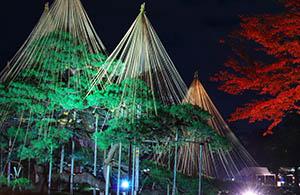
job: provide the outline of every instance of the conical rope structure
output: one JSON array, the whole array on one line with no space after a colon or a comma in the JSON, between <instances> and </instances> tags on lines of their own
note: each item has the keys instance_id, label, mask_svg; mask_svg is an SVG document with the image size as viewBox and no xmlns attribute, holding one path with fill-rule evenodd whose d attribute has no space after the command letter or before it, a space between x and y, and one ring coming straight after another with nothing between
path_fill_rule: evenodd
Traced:
<instances>
[{"instance_id":1,"label":"conical rope structure","mask_svg":"<svg viewBox=\"0 0 300 195\"><path fill-rule=\"evenodd\" d=\"M178 105L182 105L184 99L188 99L190 103L195 104L192 97L187 92L187 88L162 44L159 38L146 15L143 4L139 14L119 44L107 59L93 80L89 93L94 94L93 90L97 89L100 84L103 89L114 83L123 87L115 93L119 93L121 97L117 103L113 112L115 118L120 118L124 121L129 119L135 121L149 112L148 116L157 111L157 107L161 104L165 106ZM153 155L153 159L158 162L166 165L175 162L175 157L173 149L169 155L167 152L159 152ZM181 129L180 118L175 123L179 124L173 128L167 137L166 135L165 146L173 144L175 139L175 129ZM196 151L188 151L180 150L181 158L185 158L184 155L191 155L197 156ZM128 135L133 132L129 132L123 136L133 139L134 136ZM204 127L198 131L202 131L209 131ZM170 118L166 120L173 121L175 118ZM180 163L187 161L180 159ZM162 123L168 123L168 121L162 121ZM180 165L179 163L178 170L181 170ZM148 91L143 92L144 88ZM194 175L199 172L193 172ZM183 115L187 113L180 113Z\"/></svg>"},{"instance_id":2,"label":"conical rope structure","mask_svg":"<svg viewBox=\"0 0 300 195\"><path fill-rule=\"evenodd\" d=\"M162 44L159 38L146 15L143 5L139 14L119 44L107 59L104 65L99 71L93 82L91 89L101 81L106 80L105 84L114 83L120 84L127 79L138 79L146 83L152 92L155 92L158 97L155 97L154 93L149 93L151 99L159 98L165 105L179 104L185 96L187 88ZM131 87L135 93L139 88L139 83L132 82L130 85L125 88ZM121 101L120 106L125 103ZM135 108L132 112L136 112ZM134 97L136 95L130 94Z\"/></svg>"},{"instance_id":3,"label":"conical rope structure","mask_svg":"<svg viewBox=\"0 0 300 195\"><path fill-rule=\"evenodd\" d=\"M74 164L74 142L75 138L80 144L92 139L90 134L100 129L102 134L117 126L116 134L123 129L128 130L151 126L155 130L159 131L168 123L173 133L164 135L172 140L176 133L178 138L177 119L183 119L182 114L190 125L195 124L188 116L189 112L181 110L177 107L170 109L166 106L181 105L185 102L199 106L214 115L210 121L211 127L215 128L219 134L225 136L233 145L233 151L226 151L221 149L212 151L206 148L207 159L204 159L205 174L219 178L226 175L230 176L251 162L255 163L230 130L207 95L204 89L199 92L200 96L196 96L194 90L188 90L147 17L143 5L139 14L119 44L109 57L106 57L107 52L100 39L96 33L82 5L80 0L56 0L50 7L46 6L45 10L37 24L25 42L5 68L0 74L0 140L9 144L0 147L1 151L7 150L7 163L9 168L11 160L35 159L42 162L49 162L49 190L51 186L51 169L56 152L72 139L72 168ZM190 145L185 150L183 145L179 152L178 170L188 174L193 174L198 169L188 161L197 162L197 150ZM199 111L199 129L208 130L206 113ZM135 131L130 131L131 135L121 134L124 138L116 143L130 139L135 141L136 137ZM166 164L163 154L158 154L156 160ZM150 129L142 129L141 134L152 135ZM161 132L153 132L153 140L157 135ZM163 119L152 117L153 116L167 116ZM107 119L117 119L106 124ZM198 102L198 97L203 100L200 106ZM194 113L190 107L186 107L190 113ZM95 144L95 154L98 146ZM157 115L161 112L165 115ZM169 118L174 115L174 119Z\"/></svg>"},{"instance_id":4,"label":"conical rope structure","mask_svg":"<svg viewBox=\"0 0 300 195\"><path fill-rule=\"evenodd\" d=\"M184 101L198 106L203 109L209 112L213 116L209 121L210 126L217 131L217 133L225 137L229 142L232 146L232 149L228 151L223 150L222 148L214 151L211 150L209 144L204 145L202 160L203 158L202 166L203 174L209 176L214 177L220 179L232 179L239 176L239 171L247 167L254 167L258 166L256 162L242 145L237 138L230 129L215 106L201 83L198 78L198 74L196 71L194 79L188 90L186 97ZM180 147L178 155L178 171L190 175L197 174L199 170L199 158L200 160L199 151L199 146L192 144L186 144Z\"/></svg>"},{"instance_id":5,"label":"conical rope structure","mask_svg":"<svg viewBox=\"0 0 300 195\"><path fill-rule=\"evenodd\" d=\"M83 100L90 85L90 81L106 59L106 50L102 42L96 33L82 5L80 0L55 0L50 8L46 5L43 14L26 41L0 74L0 124L1 130L0 134L1 142L9 142L7 159L12 160L37 159L37 161L52 163L55 150L72 140L77 138L81 144L83 138L90 139L88 134L95 132L95 115L107 116L104 111L94 110L93 103ZM104 125L99 122L99 126Z\"/></svg>"},{"instance_id":6,"label":"conical rope structure","mask_svg":"<svg viewBox=\"0 0 300 195\"><path fill-rule=\"evenodd\" d=\"M39 53L39 55L43 55L43 50L51 40L48 38L42 43L45 45L37 46L32 46L38 41L39 41L52 34L50 33L61 31L70 33L71 38L80 37L78 41L83 44L87 47L90 53L95 53L108 54L102 42L96 33L94 29L88 16L79 0L56 0L52 5L50 10L47 2L44 11L40 19L27 39L15 55L1 73L0 76L0 81L5 82L3 81L11 80L17 76L20 71L26 68L30 68L33 66L37 66L39 56L36 53ZM59 35L58 39L65 39L64 35ZM103 59L99 57L98 61L103 61ZM53 50L60 48L51 48ZM36 54L34 57L33 54Z\"/></svg>"}]
</instances>

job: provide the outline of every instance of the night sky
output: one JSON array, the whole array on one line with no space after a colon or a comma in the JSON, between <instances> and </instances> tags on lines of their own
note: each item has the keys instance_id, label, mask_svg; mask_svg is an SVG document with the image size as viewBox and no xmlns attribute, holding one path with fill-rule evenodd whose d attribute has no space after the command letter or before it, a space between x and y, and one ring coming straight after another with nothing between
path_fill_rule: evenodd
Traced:
<instances>
[{"instance_id":1,"label":"night sky","mask_svg":"<svg viewBox=\"0 0 300 195\"><path fill-rule=\"evenodd\" d=\"M212 76L219 70L224 69L223 63L226 61L228 55L232 54L231 50L228 46L219 43L219 40L225 38L233 30L239 28L239 14L248 15L278 12L282 6L275 0L156 0L146 1L146 11L147 15L179 72L188 86L193 79L194 72L198 69L200 80L206 89L211 98L225 119L240 105L247 100L247 97L229 95L217 90L218 84L208 80ZM1 1L0 12L1 27L0 46L0 63L3 67L12 57L26 39L37 22L44 8L45 0L29 0L23 1L17 0ZM107 49L111 52L121 39L138 14L141 5L144 1L131 0L127 1L121 0L81 0L97 32ZM256 129L256 125L246 125L246 122L238 122L231 125L236 129Z\"/></svg>"}]
</instances>

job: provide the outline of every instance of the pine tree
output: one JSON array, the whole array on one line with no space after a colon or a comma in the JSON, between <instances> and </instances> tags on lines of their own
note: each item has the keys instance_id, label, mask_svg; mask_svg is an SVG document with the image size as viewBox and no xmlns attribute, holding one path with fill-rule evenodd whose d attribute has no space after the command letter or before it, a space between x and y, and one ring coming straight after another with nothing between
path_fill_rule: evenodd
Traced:
<instances>
[{"instance_id":1,"label":"pine tree","mask_svg":"<svg viewBox=\"0 0 300 195\"><path fill-rule=\"evenodd\" d=\"M2 110L5 110L3 119L4 121L1 132L2 137L6 138L8 147L8 142L15 136L22 133L21 140L17 140L11 148L18 148L17 152L14 158L23 160L28 159L36 159L38 163L53 162L54 152L63 145L69 143L70 138L85 139L90 139L89 134L94 131L94 113L92 107L95 102L89 102L85 100L85 96L89 87L89 81L102 65L105 58L102 54L92 54L88 49L84 42L65 31L56 31L42 38L30 45L29 49L32 53L32 57L29 61L29 65L21 71L16 78L0 85L0 106ZM11 150L6 154L12 157L11 153L17 150ZM95 111L103 114L103 110L100 109ZM36 64L32 67L30 64Z\"/></svg>"}]
</instances>

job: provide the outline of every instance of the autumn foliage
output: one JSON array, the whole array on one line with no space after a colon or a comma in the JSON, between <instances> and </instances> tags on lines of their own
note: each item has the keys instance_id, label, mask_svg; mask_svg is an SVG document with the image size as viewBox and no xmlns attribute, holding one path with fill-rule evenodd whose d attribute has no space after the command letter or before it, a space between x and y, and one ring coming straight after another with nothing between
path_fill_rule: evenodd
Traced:
<instances>
[{"instance_id":1,"label":"autumn foliage","mask_svg":"<svg viewBox=\"0 0 300 195\"><path fill-rule=\"evenodd\" d=\"M211 80L222 82L221 83L220 89L228 93L238 95L248 92L253 92L257 95L257 99L249 102L237 109L232 115L230 120L234 121L242 119L249 119L249 122L255 122L265 120L273 122L269 126L265 134L272 134L272 128L279 124L288 112L295 112L300 113L300 50L300 0L290 0L288 1L282 0L280 1L285 7L281 13L275 14L267 14L248 17L249 16L241 16L241 28L231 33L226 41L232 48L234 55L229 58L225 65L227 70L218 72Z\"/></svg>"}]
</instances>

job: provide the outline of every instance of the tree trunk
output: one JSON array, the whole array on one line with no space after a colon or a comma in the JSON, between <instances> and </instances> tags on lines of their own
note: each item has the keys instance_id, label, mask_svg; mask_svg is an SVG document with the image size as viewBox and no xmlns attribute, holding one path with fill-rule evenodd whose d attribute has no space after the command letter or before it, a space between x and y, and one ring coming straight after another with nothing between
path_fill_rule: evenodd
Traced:
<instances>
[{"instance_id":1,"label":"tree trunk","mask_svg":"<svg viewBox=\"0 0 300 195\"><path fill-rule=\"evenodd\" d=\"M64 155L65 147L66 146L62 145L61 152L60 163L60 167L59 174L62 175L64 171ZM59 191L62 191L64 187L63 188L63 184L60 183L59 186Z\"/></svg>"},{"instance_id":2,"label":"tree trunk","mask_svg":"<svg viewBox=\"0 0 300 195\"><path fill-rule=\"evenodd\" d=\"M73 185L74 184L87 184L90 186L101 189L105 189L105 184L101 180L97 178L92 174L87 172L85 172L78 174L74 175ZM67 173L64 173L60 174L52 174L52 179L53 183L54 181L60 183L69 183L70 181L70 175Z\"/></svg>"},{"instance_id":3,"label":"tree trunk","mask_svg":"<svg viewBox=\"0 0 300 195\"><path fill-rule=\"evenodd\" d=\"M107 171L108 166L110 163L115 153L119 146L119 144L114 144L114 145L110 147L112 148L110 148L106 158L105 157L103 169L103 175L105 179L107 175L107 173L108 169Z\"/></svg>"},{"instance_id":4,"label":"tree trunk","mask_svg":"<svg viewBox=\"0 0 300 195\"><path fill-rule=\"evenodd\" d=\"M34 178L35 181L33 182L38 183L39 181L39 177L37 167L38 167L36 163L34 166L35 177Z\"/></svg>"},{"instance_id":5,"label":"tree trunk","mask_svg":"<svg viewBox=\"0 0 300 195\"><path fill-rule=\"evenodd\" d=\"M28 177L27 175L29 181L31 178L31 159L28 159Z\"/></svg>"},{"instance_id":6,"label":"tree trunk","mask_svg":"<svg viewBox=\"0 0 300 195\"><path fill-rule=\"evenodd\" d=\"M62 174L63 173L64 165L64 152L65 148L64 145L62 145L61 152L60 167L60 172L58 173Z\"/></svg>"},{"instance_id":7,"label":"tree trunk","mask_svg":"<svg viewBox=\"0 0 300 195\"><path fill-rule=\"evenodd\" d=\"M118 167L118 175L117 179L118 177L117 182L117 195L121 194L120 193L120 184L121 170L121 166L122 152L122 144L120 141L119 148L119 152Z\"/></svg>"}]
</instances>

